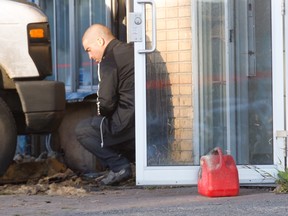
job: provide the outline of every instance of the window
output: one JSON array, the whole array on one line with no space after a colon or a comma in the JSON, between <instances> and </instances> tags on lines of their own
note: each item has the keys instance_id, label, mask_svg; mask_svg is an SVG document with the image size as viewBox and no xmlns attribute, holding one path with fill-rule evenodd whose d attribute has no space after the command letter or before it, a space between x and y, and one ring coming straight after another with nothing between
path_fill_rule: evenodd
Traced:
<instances>
[{"instance_id":1,"label":"window","mask_svg":"<svg viewBox=\"0 0 288 216\"><path fill-rule=\"evenodd\" d=\"M197 33L195 34L197 47L196 46L197 71L198 98L197 102L199 114L196 125L198 121L200 154L203 155L217 145L234 156L238 164L273 164L273 141L272 84L272 54L271 31L271 0L249 0L233 1L217 0L211 1L197 0L196 7Z\"/></svg>"},{"instance_id":2,"label":"window","mask_svg":"<svg viewBox=\"0 0 288 216\"><path fill-rule=\"evenodd\" d=\"M54 77L50 77L50 79L56 79L65 83L67 94L67 100L74 100L83 99L86 95L95 93L98 84L97 71L97 65L89 59L87 54L82 47L82 36L87 28L94 23L101 23L105 25L108 23L107 19L109 12L108 8L106 5L106 1L98 0L39 0L38 4L48 17L49 18L53 48Z\"/></svg>"}]
</instances>

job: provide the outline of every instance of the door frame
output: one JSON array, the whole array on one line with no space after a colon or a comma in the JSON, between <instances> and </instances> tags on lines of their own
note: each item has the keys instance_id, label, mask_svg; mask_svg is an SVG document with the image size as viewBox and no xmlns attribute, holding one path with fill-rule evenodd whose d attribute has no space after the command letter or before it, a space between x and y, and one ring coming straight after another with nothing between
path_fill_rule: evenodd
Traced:
<instances>
[{"instance_id":1,"label":"door frame","mask_svg":"<svg viewBox=\"0 0 288 216\"><path fill-rule=\"evenodd\" d=\"M146 118L146 53L141 51L145 50L145 21L141 27L142 35L142 40L134 42L135 56L135 87L135 94L138 97L135 97L136 133L136 185L197 185L199 166L165 166L149 167L147 164L147 141ZM272 20L272 53L273 87L273 145L274 165L263 165L259 166L243 165L237 166L240 179L240 184L269 184L274 183L278 170L283 170L283 161L284 155L281 149L284 145L284 139L280 137L276 138L277 133L284 130L284 102L283 98L284 92L283 73L277 73L274 71L284 71L283 48L283 21L281 13L281 1L276 1L271 4ZM134 13L141 14L142 21L145 20L144 2L148 2L148 4L155 4L154 0L134 0Z\"/></svg>"}]
</instances>

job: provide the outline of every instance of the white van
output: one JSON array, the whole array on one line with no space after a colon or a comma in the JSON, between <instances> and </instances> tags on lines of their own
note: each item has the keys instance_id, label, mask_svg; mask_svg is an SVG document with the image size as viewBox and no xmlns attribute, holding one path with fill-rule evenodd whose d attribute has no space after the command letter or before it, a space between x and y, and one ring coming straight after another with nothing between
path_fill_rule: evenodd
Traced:
<instances>
[{"instance_id":1,"label":"white van","mask_svg":"<svg viewBox=\"0 0 288 216\"><path fill-rule=\"evenodd\" d=\"M65 107L65 88L62 82L47 80L44 79L52 74L52 64L50 36L48 19L44 13L34 4L18 0L1 0L0 3L0 100L0 173L2 176L13 159L15 151L17 139L17 135L24 134L30 134L49 133L57 129L62 119Z\"/></svg>"}]
</instances>

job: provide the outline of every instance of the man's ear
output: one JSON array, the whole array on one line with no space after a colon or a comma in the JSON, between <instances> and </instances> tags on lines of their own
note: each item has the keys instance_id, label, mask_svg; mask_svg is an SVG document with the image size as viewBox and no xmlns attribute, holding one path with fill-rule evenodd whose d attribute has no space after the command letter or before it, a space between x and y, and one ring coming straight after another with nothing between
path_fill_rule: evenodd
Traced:
<instances>
[{"instance_id":1,"label":"man's ear","mask_svg":"<svg viewBox=\"0 0 288 216\"><path fill-rule=\"evenodd\" d=\"M103 46L105 42L103 38L99 37L97 38L97 42L99 46Z\"/></svg>"}]
</instances>

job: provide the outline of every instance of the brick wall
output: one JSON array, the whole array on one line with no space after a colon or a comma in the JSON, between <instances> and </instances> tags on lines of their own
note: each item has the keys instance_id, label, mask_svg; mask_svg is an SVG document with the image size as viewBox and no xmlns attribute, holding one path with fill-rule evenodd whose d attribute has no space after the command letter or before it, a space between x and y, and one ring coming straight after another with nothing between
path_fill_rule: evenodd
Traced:
<instances>
[{"instance_id":1,"label":"brick wall","mask_svg":"<svg viewBox=\"0 0 288 216\"><path fill-rule=\"evenodd\" d=\"M169 139L167 140L168 144L169 160L179 164L187 163L191 163L193 160L192 150L193 146L193 108L192 61L192 44L191 21L191 0L156 0L157 12L157 52L149 55L149 57L153 63L158 65L156 73L166 73L166 75L158 76L159 77L167 77L169 84L169 88L166 89L165 100L169 98L170 102L166 103L168 107L169 116L167 122L171 126L167 127ZM151 36L151 12L149 6L147 6L147 40L150 40Z\"/></svg>"}]
</instances>

